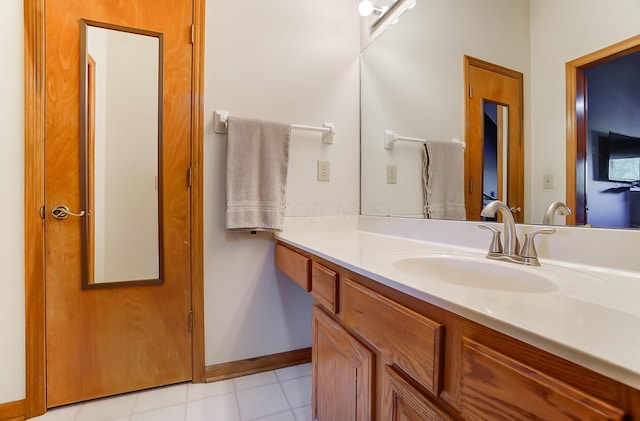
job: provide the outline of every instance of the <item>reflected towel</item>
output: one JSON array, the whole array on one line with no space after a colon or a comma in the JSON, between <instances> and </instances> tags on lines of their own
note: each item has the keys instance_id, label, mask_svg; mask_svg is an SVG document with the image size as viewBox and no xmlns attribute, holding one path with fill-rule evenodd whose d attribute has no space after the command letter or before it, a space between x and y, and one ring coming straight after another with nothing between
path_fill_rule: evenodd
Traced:
<instances>
[{"instance_id":1,"label":"reflected towel","mask_svg":"<svg viewBox=\"0 0 640 421\"><path fill-rule=\"evenodd\" d=\"M229 116L228 121L226 163L226 228L230 230L263 231L281 231L284 223L289 152L290 125Z\"/></svg>"},{"instance_id":2,"label":"reflected towel","mask_svg":"<svg viewBox=\"0 0 640 421\"><path fill-rule=\"evenodd\" d=\"M424 217L430 219L449 219L462 220L466 219L466 215L464 199L464 150L459 143L451 142L426 142L424 146L423 175L424 199Z\"/></svg>"}]
</instances>

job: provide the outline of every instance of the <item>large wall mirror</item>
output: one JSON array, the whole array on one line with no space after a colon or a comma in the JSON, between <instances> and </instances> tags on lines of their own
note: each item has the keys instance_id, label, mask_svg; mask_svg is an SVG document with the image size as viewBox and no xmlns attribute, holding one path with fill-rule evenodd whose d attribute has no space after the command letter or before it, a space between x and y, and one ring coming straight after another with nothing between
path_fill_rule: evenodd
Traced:
<instances>
[{"instance_id":1,"label":"large wall mirror","mask_svg":"<svg viewBox=\"0 0 640 421\"><path fill-rule=\"evenodd\" d=\"M634 16L640 15L640 2L625 0L607 5L597 0L566 0L562 2L551 0L418 0L416 5L363 49L361 57L361 212L365 215L413 217L424 218L423 157L421 144L407 143L389 150L384 148L384 132L389 129L401 136L446 141L461 139L468 142L466 130L465 100L469 94L465 84L465 55L520 73L523 79L523 141L519 153L522 164L523 198L517 205L524 216L521 222L536 224L545 223L565 224L565 217L557 202L566 202L567 110L566 63L634 36L639 32ZM592 204L611 203L606 209L625 208L616 218L595 218L595 209L588 209L586 222L596 227L633 227L631 205L637 180L629 180L630 175L602 181L602 173L588 167L602 166L600 158L586 156L587 187L598 190L598 197L587 198ZM485 183L482 198L488 200L509 189L512 157L504 142L494 140L491 147L485 146L485 165L491 165L491 171L484 169ZM635 122L640 102L637 96L626 104L626 123L620 124L621 113L605 129L598 119L597 131L609 140L609 132L615 133L617 141L640 138L640 127ZM496 118L503 113L509 116L510 108L495 109L487 107L485 119L508 133L508 128ZM633 166L640 158L619 155L626 161L618 160L614 164ZM610 91L619 101L622 89L598 85L598 90ZM547 212L554 203L556 211L550 222ZM626 89L622 96L636 95L638 90ZM616 101L610 96L603 105L609 107ZM479 215L467 215L466 219L479 219ZM492 107L505 105L499 102Z\"/></svg>"},{"instance_id":2,"label":"large wall mirror","mask_svg":"<svg viewBox=\"0 0 640 421\"><path fill-rule=\"evenodd\" d=\"M162 129L162 34L85 20L81 21L81 154L82 203L90 212L83 225L83 287L98 287L162 282L161 259L161 193L160 166Z\"/></svg>"}]
</instances>

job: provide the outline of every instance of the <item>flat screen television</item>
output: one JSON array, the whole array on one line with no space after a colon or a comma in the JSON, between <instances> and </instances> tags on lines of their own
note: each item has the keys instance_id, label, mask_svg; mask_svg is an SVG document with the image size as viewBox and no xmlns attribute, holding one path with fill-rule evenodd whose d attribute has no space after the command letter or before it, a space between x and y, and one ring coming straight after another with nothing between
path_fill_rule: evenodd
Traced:
<instances>
[{"instance_id":1,"label":"flat screen television","mask_svg":"<svg viewBox=\"0 0 640 421\"><path fill-rule=\"evenodd\" d=\"M596 179L601 181L624 182L634 182L640 180L640 137L636 137L609 131L608 135L605 134L598 136L598 152L596 158L596 164L597 172L594 174Z\"/></svg>"}]
</instances>

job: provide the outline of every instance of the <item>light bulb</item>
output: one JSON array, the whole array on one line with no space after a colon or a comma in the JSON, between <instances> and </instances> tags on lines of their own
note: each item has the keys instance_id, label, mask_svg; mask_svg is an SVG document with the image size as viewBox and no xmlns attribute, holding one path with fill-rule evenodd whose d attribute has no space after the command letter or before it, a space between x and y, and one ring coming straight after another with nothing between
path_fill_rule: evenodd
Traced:
<instances>
[{"instance_id":1,"label":"light bulb","mask_svg":"<svg viewBox=\"0 0 640 421\"><path fill-rule=\"evenodd\" d=\"M359 3L358 8L359 14L364 17L369 16L373 13L374 9L374 7L371 1L369 0L363 0Z\"/></svg>"}]
</instances>

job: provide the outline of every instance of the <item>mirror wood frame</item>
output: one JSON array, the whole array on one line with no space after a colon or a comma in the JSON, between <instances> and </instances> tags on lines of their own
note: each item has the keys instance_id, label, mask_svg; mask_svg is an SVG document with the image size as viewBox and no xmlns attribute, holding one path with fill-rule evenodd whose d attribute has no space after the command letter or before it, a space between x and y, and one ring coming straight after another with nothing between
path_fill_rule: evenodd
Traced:
<instances>
[{"instance_id":1,"label":"mirror wood frame","mask_svg":"<svg viewBox=\"0 0 640 421\"><path fill-rule=\"evenodd\" d=\"M162 33L85 19L80 21L80 139L80 175L81 183L80 190L81 194L80 201L82 208L90 211L89 217L83 218L81 225L82 251L82 289L111 288L129 286L158 285L164 283L163 234L163 210L161 205L163 201L162 176L163 111L164 37ZM158 255L159 263L157 279L128 280L96 282L94 273L95 263L95 227L93 215L95 202L94 197L95 193L94 176L95 149L92 137L96 138L90 127L95 123L95 116L91 116L90 109L92 91L88 69L90 68L92 59L89 54L87 42L89 27L112 30L130 34L152 37L158 39L158 104L157 129L158 133L157 146L158 156L157 167L158 187L157 207L158 211ZM95 98L95 88L92 94Z\"/></svg>"},{"instance_id":2,"label":"mirror wood frame","mask_svg":"<svg viewBox=\"0 0 640 421\"><path fill-rule=\"evenodd\" d=\"M44 111L46 90L45 77L45 0L24 0L24 124L25 166L24 175L25 189L24 212L25 306L25 400L21 401L25 419L35 417L46 413L46 377L45 309L44 304L45 279L44 222L42 217L44 209L44 159L45 119ZM191 198L192 220L192 288L191 295L193 315L192 350L192 370L194 383L205 382L204 328L203 194L204 124L204 68L205 0L193 0L193 44L191 101L192 105L192 183Z\"/></svg>"},{"instance_id":3,"label":"mirror wood frame","mask_svg":"<svg viewBox=\"0 0 640 421\"><path fill-rule=\"evenodd\" d=\"M586 166L587 162L586 133L586 81L584 75L584 71L594 66L605 63L620 57L640 51L640 35L638 35L581 57L566 63L566 205L573 210L572 214L566 216L566 225L582 225L587 223L586 212Z\"/></svg>"}]
</instances>

